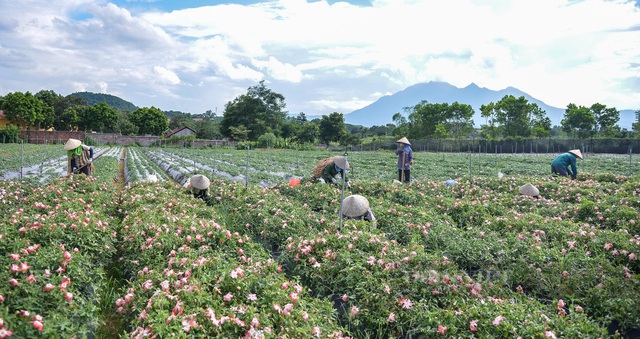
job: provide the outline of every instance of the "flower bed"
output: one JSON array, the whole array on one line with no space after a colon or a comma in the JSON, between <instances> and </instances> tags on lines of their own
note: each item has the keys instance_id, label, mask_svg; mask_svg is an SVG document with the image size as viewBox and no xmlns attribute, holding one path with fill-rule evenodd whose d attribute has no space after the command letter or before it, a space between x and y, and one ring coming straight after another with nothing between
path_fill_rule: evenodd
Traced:
<instances>
[{"instance_id":1,"label":"flower bed","mask_svg":"<svg viewBox=\"0 0 640 339\"><path fill-rule=\"evenodd\" d=\"M48 337L73 337L93 333L100 323L99 301L105 288L105 266L111 262L111 257L114 252L113 231L110 226L113 220L108 213L111 196L109 187L92 178L73 178L56 179L52 184L38 188L9 181L2 181L2 198L5 209L0 219L0 293L0 317L2 321L0 332L5 335L11 331L15 337L35 337L39 334Z\"/></svg>"},{"instance_id":2,"label":"flower bed","mask_svg":"<svg viewBox=\"0 0 640 339\"><path fill-rule=\"evenodd\" d=\"M210 204L194 198L171 180L155 183L134 181L118 190L108 183L123 149L101 157L100 173L91 179L81 176L54 179L44 186L8 180L0 182L0 290L0 331L11 331L17 337L49 336L68 337L101 334L106 324L120 324L115 333L135 337L149 336L288 337L468 337L615 337L614 328L629 339L640 326L640 264L639 190L637 178L607 173L582 173L578 180L540 176L496 175L458 179L458 185L446 186L442 180L416 180L410 185L390 185L386 179L355 179L345 193L367 196L377 219L376 227L365 221L339 220L341 191L337 186L307 183L291 187L284 181L267 188L219 178L212 180ZM518 195L517 189L528 181L540 188L540 199ZM189 174L188 163L164 156L170 166L183 177Z\"/></svg>"}]
</instances>

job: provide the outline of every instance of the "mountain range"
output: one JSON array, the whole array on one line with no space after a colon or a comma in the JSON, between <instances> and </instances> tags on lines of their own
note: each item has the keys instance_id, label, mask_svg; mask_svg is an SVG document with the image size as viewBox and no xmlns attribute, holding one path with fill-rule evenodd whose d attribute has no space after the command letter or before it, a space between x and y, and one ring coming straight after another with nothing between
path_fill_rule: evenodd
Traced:
<instances>
[{"instance_id":1,"label":"mountain range","mask_svg":"<svg viewBox=\"0 0 640 339\"><path fill-rule=\"evenodd\" d=\"M450 103L457 102L471 105L475 112L473 119L476 129L487 122L481 116L480 107L491 102L497 102L507 95L512 95L517 98L523 95L530 103L534 103L544 110L554 126L559 126L565 112L564 108L553 107L515 88L510 87L497 91L477 86L473 83L463 88L459 88L445 82L430 82L416 84L392 95L384 96L367 106L344 115L345 123L370 127L375 125L382 126L393 122L391 117L398 112L406 116L404 107L412 107L424 100L430 103ZM631 130L636 118L633 110L620 110L620 119L616 125Z\"/></svg>"}]
</instances>

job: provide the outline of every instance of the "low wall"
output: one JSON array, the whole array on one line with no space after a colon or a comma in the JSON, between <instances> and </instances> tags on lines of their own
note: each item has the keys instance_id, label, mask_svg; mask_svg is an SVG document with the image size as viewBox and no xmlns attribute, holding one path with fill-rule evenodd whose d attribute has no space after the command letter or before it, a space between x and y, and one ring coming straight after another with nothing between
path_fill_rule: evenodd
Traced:
<instances>
[{"instance_id":1,"label":"low wall","mask_svg":"<svg viewBox=\"0 0 640 339\"><path fill-rule=\"evenodd\" d=\"M148 147L161 140L159 136L123 136L118 134L112 133L87 133L86 136L91 139L100 144L116 144L124 146L133 145L138 145Z\"/></svg>"},{"instance_id":2,"label":"low wall","mask_svg":"<svg viewBox=\"0 0 640 339\"><path fill-rule=\"evenodd\" d=\"M37 131L27 131L25 130L20 132L19 137L21 139L28 143L39 144L51 143L56 144L63 144L70 138L78 139L83 141L85 133L80 131L43 131L45 130Z\"/></svg>"}]
</instances>

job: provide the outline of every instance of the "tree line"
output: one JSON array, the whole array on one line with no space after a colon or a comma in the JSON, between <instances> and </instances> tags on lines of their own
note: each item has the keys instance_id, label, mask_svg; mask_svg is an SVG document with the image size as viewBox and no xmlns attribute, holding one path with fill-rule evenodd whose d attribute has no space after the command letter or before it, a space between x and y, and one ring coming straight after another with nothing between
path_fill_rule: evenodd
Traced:
<instances>
[{"instance_id":1,"label":"tree line","mask_svg":"<svg viewBox=\"0 0 640 339\"><path fill-rule=\"evenodd\" d=\"M635 134L616 125L620 118L618 110L596 103L589 107L579 106L572 103L567 106L560 126L552 126L551 121L537 104L531 103L524 97L505 96L499 101L480 106L481 115L488 122L476 128L473 121L474 110L470 105L457 102L451 103L431 103L424 100L393 115L393 122L384 126L363 127L346 124L342 113L333 112L318 119L308 120L304 112L292 117L286 110L285 96L268 88L262 80L257 85L249 87L246 94L242 94L226 104L221 118L210 110L200 114L194 114L172 111L164 112L154 107L137 108L133 110L118 110L103 102L90 105L81 97L72 95L62 96L50 90L42 90L36 94L15 92L0 97L0 107L9 121L28 128L96 132L119 133L123 135L162 135L168 130L186 126L196 131L196 138L215 139L226 138L258 145L278 147L287 144L339 143L344 146L361 144L363 139L382 140L403 136L413 139L432 140L479 138L490 140L510 140L553 137L582 139L595 137L616 138L627 138ZM640 122L634 122L632 132L640 132ZM640 109L636 114L638 120Z\"/></svg>"},{"instance_id":2,"label":"tree line","mask_svg":"<svg viewBox=\"0 0 640 339\"><path fill-rule=\"evenodd\" d=\"M168 120L160 109L153 107L138 108L132 111L120 111L110 106L105 102L88 105L85 99L73 95L63 96L50 90L40 90L35 95L29 92L12 92L0 98L0 108L10 123L30 129L34 128L38 130L78 131L93 132L120 133L124 135L142 135L146 134L161 135L168 127Z\"/></svg>"}]
</instances>

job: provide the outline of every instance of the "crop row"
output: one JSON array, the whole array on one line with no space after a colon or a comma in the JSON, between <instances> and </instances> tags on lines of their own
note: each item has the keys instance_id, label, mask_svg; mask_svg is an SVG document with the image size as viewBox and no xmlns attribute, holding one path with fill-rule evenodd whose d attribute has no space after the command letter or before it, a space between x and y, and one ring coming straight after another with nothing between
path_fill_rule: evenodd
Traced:
<instances>
[{"instance_id":1,"label":"crop row","mask_svg":"<svg viewBox=\"0 0 640 339\"><path fill-rule=\"evenodd\" d=\"M607 337L616 329L629 336L640 327L640 265L636 257L640 253L639 198L637 178L587 170L589 166L611 168L604 157L581 162L582 174L577 181L545 175L523 176L517 173L463 179L461 174L458 184L449 188L440 180L416 180L410 185L391 185L395 157L380 152L378 165L392 174L358 178L346 192L366 195L378 220L375 226L363 221L342 220L338 217L341 193L335 186L308 183L290 188L279 174L269 188L216 178L216 174L250 169L232 161L233 155L249 160L251 174L273 175L260 164L282 162L275 155L252 162L253 153L243 151L215 154L215 161L156 150L146 152L157 165L137 160L143 168L161 168L179 184L196 171L213 174L209 204L191 197L172 181L153 183L136 180L117 191L111 181L123 157L147 159L145 154L113 148L97 160L95 177L52 178L47 184L9 181L0 182L0 289L2 329L28 338L41 331L51 337L90 336L104 333L109 324L118 323L127 337L157 336L308 337L431 337L439 333L459 337ZM541 190L539 199L518 195L518 187L530 181ZM353 156L352 164L367 172L370 160L365 153ZM430 164L465 166L465 155ZM542 161L524 157L519 168L542 168ZM326 154L315 152L296 161L312 164Z\"/></svg>"}]
</instances>

